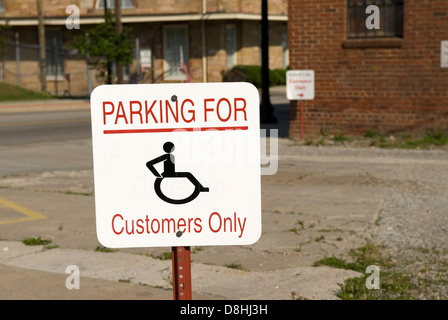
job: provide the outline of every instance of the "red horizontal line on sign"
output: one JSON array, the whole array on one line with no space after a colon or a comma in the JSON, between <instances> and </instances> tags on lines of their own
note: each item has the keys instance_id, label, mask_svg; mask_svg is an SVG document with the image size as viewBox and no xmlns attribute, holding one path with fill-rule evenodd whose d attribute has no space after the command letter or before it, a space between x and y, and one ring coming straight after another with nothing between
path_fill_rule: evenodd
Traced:
<instances>
[{"instance_id":1,"label":"red horizontal line on sign","mask_svg":"<svg viewBox=\"0 0 448 320\"><path fill-rule=\"evenodd\" d=\"M103 131L104 134L118 134L139 133L158 133L165 132L184 131L191 132L198 131L217 130L221 131L230 130L248 130L248 126L234 126L232 127L210 127L188 128L170 128L148 129L128 129L106 130Z\"/></svg>"}]
</instances>

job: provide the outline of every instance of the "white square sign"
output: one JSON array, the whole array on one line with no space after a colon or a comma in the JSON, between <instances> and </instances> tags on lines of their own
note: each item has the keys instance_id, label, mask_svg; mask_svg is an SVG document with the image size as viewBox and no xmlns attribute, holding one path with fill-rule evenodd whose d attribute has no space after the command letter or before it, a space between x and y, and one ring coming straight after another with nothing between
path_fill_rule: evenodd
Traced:
<instances>
[{"instance_id":1,"label":"white square sign","mask_svg":"<svg viewBox=\"0 0 448 320\"><path fill-rule=\"evenodd\" d=\"M110 248L215 245L247 245L256 242L261 234L260 134L259 121L259 94L255 87L247 83L189 83L177 84L104 85L96 88L91 96L92 137L94 165L96 222L98 240L105 246Z\"/></svg>"},{"instance_id":2,"label":"white square sign","mask_svg":"<svg viewBox=\"0 0 448 320\"><path fill-rule=\"evenodd\" d=\"M287 100L313 100L315 95L314 70L291 70L287 72L286 76L287 90Z\"/></svg>"},{"instance_id":3,"label":"white square sign","mask_svg":"<svg viewBox=\"0 0 448 320\"><path fill-rule=\"evenodd\" d=\"M140 66L143 68L150 68L152 67L152 63L151 50L149 49L143 49L141 50L140 51Z\"/></svg>"},{"instance_id":4,"label":"white square sign","mask_svg":"<svg viewBox=\"0 0 448 320\"><path fill-rule=\"evenodd\" d=\"M441 41L441 68L448 68L448 41L444 40L446 41Z\"/></svg>"}]
</instances>

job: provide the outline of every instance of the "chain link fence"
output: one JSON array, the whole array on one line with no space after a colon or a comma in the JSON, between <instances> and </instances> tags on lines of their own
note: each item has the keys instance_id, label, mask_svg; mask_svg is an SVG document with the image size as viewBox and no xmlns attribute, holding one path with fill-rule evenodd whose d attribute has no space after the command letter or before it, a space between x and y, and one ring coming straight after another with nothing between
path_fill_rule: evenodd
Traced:
<instances>
[{"instance_id":1,"label":"chain link fence","mask_svg":"<svg viewBox=\"0 0 448 320\"><path fill-rule=\"evenodd\" d=\"M61 38L53 37L48 37L45 50L46 56L46 72L45 76L46 82L46 91L52 95L61 96L87 96L91 92L92 84L92 71L88 65L88 60L86 56L82 57L73 49L64 47ZM6 41L7 46L2 60L1 73L2 74L1 81L16 84L19 86L39 91L42 89L41 80L40 46L35 44L29 44L29 35L26 35L24 41L21 41L19 32L15 32L14 37L14 41Z\"/></svg>"}]
</instances>

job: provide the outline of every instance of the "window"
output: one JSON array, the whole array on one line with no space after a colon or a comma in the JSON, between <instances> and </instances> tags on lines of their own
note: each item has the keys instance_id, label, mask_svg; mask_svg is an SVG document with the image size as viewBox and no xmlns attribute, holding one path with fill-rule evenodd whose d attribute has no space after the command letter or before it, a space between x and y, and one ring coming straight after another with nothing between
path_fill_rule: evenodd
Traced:
<instances>
[{"instance_id":1,"label":"window","mask_svg":"<svg viewBox=\"0 0 448 320\"><path fill-rule=\"evenodd\" d=\"M53 30L49 29L51 30L46 30L45 36L46 46L46 54L47 72L47 76L64 76L64 54L62 36L62 30Z\"/></svg>"},{"instance_id":2,"label":"window","mask_svg":"<svg viewBox=\"0 0 448 320\"><path fill-rule=\"evenodd\" d=\"M163 30L164 50L164 61L165 79L170 80L187 80L188 72L189 53L188 38L188 30L187 26L181 25L165 26Z\"/></svg>"},{"instance_id":3,"label":"window","mask_svg":"<svg viewBox=\"0 0 448 320\"><path fill-rule=\"evenodd\" d=\"M121 0L121 8L124 9L131 9L135 8L134 1L132 0ZM115 7L115 0L107 0L107 8L113 10ZM104 9L104 0L98 0L97 3L97 9Z\"/></svg>"},{"instance_id":4,"label":"window","mask_svg":"<svg viewBox=\"0 0 448 320\"><path fill-rule=\"evenodd\" d=\"M4 12L5 11L5 7L3 1L4 0L0 0L0 12Z\"/></svg>"},{"instance_id":5,"label":"window","mask_svg":"<svg viewBox=\"0 0 448 320\"><path fill-rule=\"evenodd\" d=\"M347 38L371 38L394 37L403 37L403 4L404 0L347 0ZM366 28L366 21L370 14L366 12L366 8L370 5L374 5L378 6L380 15L380 29L372 29L370 30Z\"/></svg>"},{"instance_id":6,"label":"window","mask_svg":"<svg viewBox=\"0 0 448 320\"><path fill-rule=\"evenodd\" d=\"M229 70L235 66L236 64L236 26L232 24L228 24L227 26L226 24L226 60L227 70Z\"/></svg>"}]
</instances>

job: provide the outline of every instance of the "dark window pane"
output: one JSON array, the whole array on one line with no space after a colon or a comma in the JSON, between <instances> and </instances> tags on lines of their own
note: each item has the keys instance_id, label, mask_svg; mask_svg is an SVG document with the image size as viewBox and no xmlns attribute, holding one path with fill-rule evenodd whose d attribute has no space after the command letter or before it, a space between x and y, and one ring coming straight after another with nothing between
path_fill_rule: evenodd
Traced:
<instances>
[{"instance_id":1,"label":"dark window pane","mask_svg":"<svg viewBox=\"0 0 448 320\"><path fill-rule=\"evenodd\" d=\"M347 0L347 38L367 38L390 37L403 37L403 0ZM365 24L367 19L371 14L366 13L366 8L370 5L377 5L380 11L380 29L367 29Z\"/></svg>"}]
</instances>

